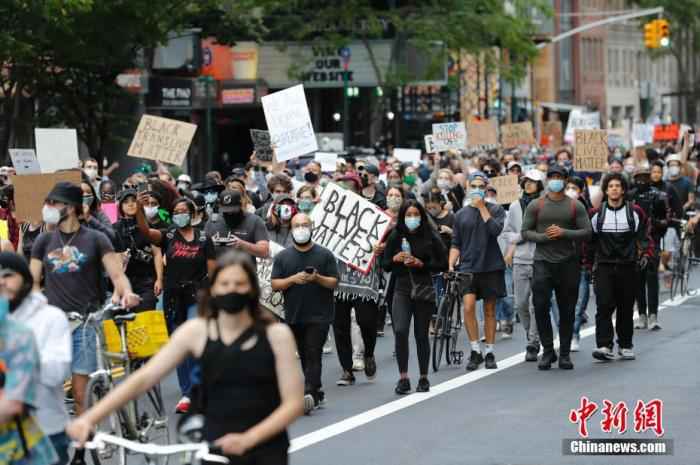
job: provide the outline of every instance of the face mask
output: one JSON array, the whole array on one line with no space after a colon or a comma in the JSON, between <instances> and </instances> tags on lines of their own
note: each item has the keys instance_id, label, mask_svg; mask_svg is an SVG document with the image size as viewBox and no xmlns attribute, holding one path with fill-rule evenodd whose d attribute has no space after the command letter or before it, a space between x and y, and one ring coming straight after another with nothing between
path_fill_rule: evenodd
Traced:
<instances>
[{"instance_id":1,"label":"face mask","mask_svg":"<svg viewBox=\"0 0 700 465\"><path fill-rule=\"evenodd\" d=\"M184 213L180 214L177 214L173 215L172 219L174 224L179 228L181 229L186 227L190 224L191 218L190 214L188 213Z\"/></svg>"},{"instance_id":2,"label":"face mask","mask_svg":"<svg viewBox=\"0 0 700 465\"><path fill-rule=\"evenodd\" d=\"M405 220L406 227L411 231L414 231L420 226L421 222L421 218L419 217L406 217Z\"/></svg>"},{"instance_id":3,"label":"face mask","mask_svg":"<svg viewBox=\"0 0 700 465\"><path fill-rule=\"evenodd\" d=\"M225 312L231 315L237 314L244 310L251 301L249 295L232 292L222 295L212 296L210 300L210 306L216 310Z\"/></svg>"},{"instance_id":4,"label":"face mask","mask_svg":"<svg viewBox=\"0 0 700 465\"><path fill-rule=\"evenodd\" d=\"M629 164L624 166L624 171L629 174L632 174L635 170L635 166L633 165L629 165Z\"/></svg>"},{"instance_id":5,"label":"face mask","mask_svg":"<svg viewBox=\"0 0 700 465\"><path fill-rule=\"evenodd\" d=\"M178 183L176 187L177 187L178 190L185 191L189 190L189 185L186 183Z\"/></svg>"},{"instance_id":6,"label":"face mask","mask_svg":"<svg viewBox=\"0 0 700 465\"><path fill-rule=\"evenodd\" d=\"M408 175L404 176L404 183L410 186L411 186L415 185L416 181L416 176L412 174L410 175Z\"/></svg>"},{"instance_id":7,"label":"face mask","mask_svg":"<svg viewBox=\"0 0 700 465\"><path fill-rule=\"evenodd\" d=\"M225 222L230 226L235 226L239 224L240 224L243 219L244 215L242 211L226 213L223 214Z\"/></svg>"},{"instance_id":8,"label":"face mask","mask_svg":"<svg viewBox=\"0 0 700 465\"><path fill-rule=\"evenodd\" d=\"M303 245L308 244L311 239L311 228L307 227L299 227L292 229L292 235L294 240L296 244Z\"/></svg>"},{"instance_id":9,"label":"face mask","mask_svg":"<svg viewBox=\"0 0 700 465\"><path fill-rule=\"evenodd\" d=\"M206 203L210 204L214 203L218 199L218 195L214 192L204 193L205 201Z\"/></svg>"},{"instance_id":10,"label":"face mask","mask_svg":"<svg viewBox=\"0 0 700 465\"><path fill-rule=\"evenodd\" d=\"M430 208L429 210L428 208L428 213L433 217L437 217L442 211L442 209L438 208Z\"/></svg>"},{"instance_id":11,"label":"face mask","mask_svg":"<svg viewBox=\"0 0 700 465\"><path fill-rule=\"evenodd\" d=\"M388 197L387 200L387 205L390 210L397 211L399 210L402 204L402 198L398 197Z\"/></svg>"},{"instance_id":12,"label":"face mask","mask_svg":"<svg viewBox=\"0 0 700 465\"><path fill-rule=\"evenodd\" d=\"M362 188L367 187L370 185L368 177L365 175L361 177Z\"/></svg>"},{"instance_id":13,"label":"face mask","mask_svg":"<svg viewBox=\"0 0 700 465\"><path fill-rule=\"evenodd\" d=\"M158 213L158 207L144 207L144 212L146 216L149 220L153 219Z\"/></svg>"},{"instance_id":14,"label":"face mask","mask_svg":"<svg viewBox=\"0 0 700 465\"><path fill-rule=\"evenodd\" d=\"M468 192L468 196L471 200L473 198L477 198L484 199L485 195L485 191L481 189L470 189Z\"/></svg>"},{"instance_id":15,"label":"face mask","mask_svg":"<svg viewBox=\"0 0 700 465\"><path fill-rule=\"evenodd\" d=\"M550 191L556 193L557 193L561 192L564 188L564 181L560 179L553 179L549 181L548 182L548 186Z\"/></svg>"},{"instance_id":16,"label":"face mask","mask_svg":"<svg viewBox=\"0 0 700 465\"><path fill-rule=\"evenodd\" d=\"M486 203L496 204L496 198L494 197L486 197L485 200Z\"/></svg>"},{"instance_id":17,"label":"face mask","mask_svg":"<svg viewBox=\"0 0 700 465\"><path fill-rule=\"evenodd\" d=\"M109 192L106 191L101 194L101 198L103 202L113 202L115 198L115 196L114 192L109 191Z\"/></svg>"},{"instance_id":18,"label":"face mask","mask_svg":"<svg viewBox=\"0 0 700 465\"><path fill-rule=\"evenodd\" d=\"M304 213L308 213L312 211L315 205L313 200L304 198L299 200L298 205L299 210Z\"/></svg>"},{"instance_id":19,"label":"face mask","mask_svg":"<svg viewBox=\"0 0 700 465\"><path fill-rule=\"evenodd\" d=\"M88 196L83 196L82 203L87 206L91 206L94 200L94 196L90 195Z\"/></svg>"},{"instance_id":20,"label":"face mask","mask_svg":"<svg viewBox=\"0 0 700 465\"><path fill-rule=\"evenodd\" d=\"M305 181L311 184L313 184L317 182L318 181L318 177L315 173L311 172L307 172L304 176Z\"/></svg>"},{"instance_id":21,"label":"face mask","mask_svg":"<svg viewBox=\"0 0 700 465\"><path fill-rule=\"evenodd\" d=\"M90 180L90 181L94 181L97 177L98 174L97 169L91 168L87 168L83 170L85 174Z\"/></svg>"},{"instance_id":22,"label":"face mask","mask_svg":"<svg viewBox=\"0 0 700 465\"><path fill-rule=\"evenodd\" d=\"M578 192L574 189L568 189L565 191L565 195L570 198L574 200L577 200L578 198Z\"/></svg>"},{"instance_id":23,"label":"face mask","mask_svg":"<svg viewBox=\"0 0 700 465\"><path fill-rule=\"evenodd\" d=\"M62 214L61 210L57 209L57 208L46 205L44 205L42 209L42 218L45 223L49 225L56 225L60 222L62 218Z\"/></svg>"},{"instance_id":24,"label":"face mask","mask_svg":"<svg viewBox=\"0 0 700 465\"><path fill-rule=\"evenodd\" d=\"M440 190L445 191L450 189L451 188L451 184L449 180L443 179L438 179L437 182L437 186Z\"/></svg>"},{"instance_id":25,"label":"face mask","mask_svg":"<svg viewBox=\"0 0 700 465\"><path fill-rule=\"evenodd\" d=\"M278 206L278 215L282 221L289 221L292 217L292 207L287 205L282 205Z\"/></svg>"},{"instance_id":26,"label":"face mask","mask_svg":"<svg viewBox=\"0 0 700 465\"><path fill-rule=\"evenodd\" d=\"M288 195L284 193L275 193L271 195L274 202L278 202L279 199L283 196Z\"/></svg>"},{"instance_id":27,"label":"face mask","mask_svg":"<svg viewBox=\"0 0 700 465\"><path fill-rule=\"evenodd\" d=\"M676 166L671 166L670 168L669 166L668 172L670 176L675 177L679 175L680 173L680 167Z\"/></svg>"}]
</instances>

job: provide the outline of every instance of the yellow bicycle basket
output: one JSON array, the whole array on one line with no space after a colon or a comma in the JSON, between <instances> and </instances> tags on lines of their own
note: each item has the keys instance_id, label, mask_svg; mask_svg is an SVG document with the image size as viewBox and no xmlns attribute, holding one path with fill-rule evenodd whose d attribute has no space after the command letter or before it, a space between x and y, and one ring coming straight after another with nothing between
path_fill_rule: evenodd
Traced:
<instances>
[{"instance_id":1,"label":"yellow bicycle basket","mask_svg":"<svg viewBox=\"0 0 700 465\"><path fill-rule=\"evenodd\" d=\"M130 358L135 359L147 358L152 356L156 353L168 342L169 338L163 311L157 310L150 310L138 313L134 321L126 322L126 327L127 347ZM112 320L103 321L103 326L106 348L108 352L118 353L121 349L121 344L120 335L116 325Z\"/></svg>"}]
</instances>

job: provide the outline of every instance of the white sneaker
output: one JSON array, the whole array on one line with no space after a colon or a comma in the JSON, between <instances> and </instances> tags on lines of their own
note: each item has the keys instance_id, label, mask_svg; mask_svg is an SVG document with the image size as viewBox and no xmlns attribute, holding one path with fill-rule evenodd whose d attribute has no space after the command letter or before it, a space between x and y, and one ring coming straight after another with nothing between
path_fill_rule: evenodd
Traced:
<instances>
[{"instance_id":1,"label":"white sneaker","mask_svg":"<svg viewBox=\"0 0 700 465\"><path fill-rule=\"evenodd\" d=\"M661 329L660 325L658 323L657 319L657 315L653 314L652 314L650 315L649 316L649 322L648 324L649 330L653 330L656 331Z\"/></svg>"},{"instance_id":2,"label":"white sneaker","mask_svg":"<svg viewBox=\"0 0 700 465\"><path fill-rule=\"evenodd\" d=\"M607 361L614 360L614 356L611 349L607 347L597 347L593 352L593 357L599 360L603 361Z\"/></svg>"},{"instance_id":3,"label":"white sneaker","mask_svg":"<svg viewBox=\"0 0 700 465\"><path fill-rule=\"evenodd\" d=\"M329 340L323 347L323 354L329 354L333 353L333 348Z\"/></svg>"},{"instance_id":4,"label":"white sneaker","mask_svg":"<svg viewBox=\"0 0 700 465\"><path fill-rule=\"evenodd\" d=\"M355 371L363 371L365 368L364 360L362 359L354 359L353 361L353 365L352 370Z\"/></svg>"},{"instance_id":5,"label":"white sneaker","mask_svg":"<svg viewBox=\"0 0 700 465\"><path fill-rule=\"evenodd\" d=\"M577 338L573 338L571 342L570 351L573 352L579 352L580 348L579 344L579 340Z\"/></svg>"},{"instance_id":6,"label":"white sneaker","mask_svg":"<svg viewBox=\"0 0 700 465\"><path fill-rule=\"evenodd\" d=\"M304 401L304 414L309 416L314 409L315 407L315 402L313 396L310 394L306 394L303 399Z\"/></svg>"},{"instance_id":7,"label":"white sneaker","mask_svg":"<svg viewBox=\"0 0 700 465\"><path fill-rule=\"evenodd\" d=\"M639 315L639 317L636 324L634 325L634 329L647 329L647 319L646 315Z\"/></svg>"},{"instance_id":8,"label":"white sneaker","mask_svg":"<svg viewBox=\"0 0 700 465\"><path fill-rule=\"evenodd\" d=\"M622 360L633 360L636 358L634 353L632 349L625 348L621 348L617 351L619 355Z\"/></svg>"}]
</instances>

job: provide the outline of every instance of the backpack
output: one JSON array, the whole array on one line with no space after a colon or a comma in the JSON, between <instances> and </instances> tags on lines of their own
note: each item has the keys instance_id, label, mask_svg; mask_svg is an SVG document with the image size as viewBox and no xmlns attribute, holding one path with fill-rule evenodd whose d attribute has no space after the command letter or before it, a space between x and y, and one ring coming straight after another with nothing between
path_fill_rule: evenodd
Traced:
<instances>
[{"instance_id":1,"label":"backpack","mask_svg":"<svg viewBox=\"0 0 700 465\"><path fill-rule=\"evenodd\" d=\"M636 228L634 217L634 212L632 204L630 201L626 201L625 204L626 215L630 232L635 232ZM601 204L598 214L596 225L596 230L600 233L604 224L605 214L607 210L608 204L604 200Z\"/></svg>"}]
</instances>

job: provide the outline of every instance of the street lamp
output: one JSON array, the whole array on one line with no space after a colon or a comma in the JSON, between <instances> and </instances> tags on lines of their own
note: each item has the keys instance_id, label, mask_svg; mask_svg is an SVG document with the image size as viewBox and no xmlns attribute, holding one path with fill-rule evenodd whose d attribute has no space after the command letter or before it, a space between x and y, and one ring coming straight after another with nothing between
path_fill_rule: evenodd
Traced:
<instances>
[{"instance_id":1,"label":"street lamp","mask_svg":"<svg viewBox=\"0 0 700 465\"><path fill-rule=\"evenodd\" d=\"M341 119L341 114L337 112L332 115L334 121L339 122Z\"/></svg>"},{"instance_id":2,"label":"street lamp","mask_svg":"<svg viewBox=\"0 0 700 465\"><path fill-rule=\"evenodd\" d=\"M211 76L205 75L207 76L200 76L197 80L205 85L205 92L206 118L205 122L206 130L206 162L207 170L213 166L213 162L212 131L212 108L210 94L210 87L216 80Z\"/></svg>"}]
</instances>

